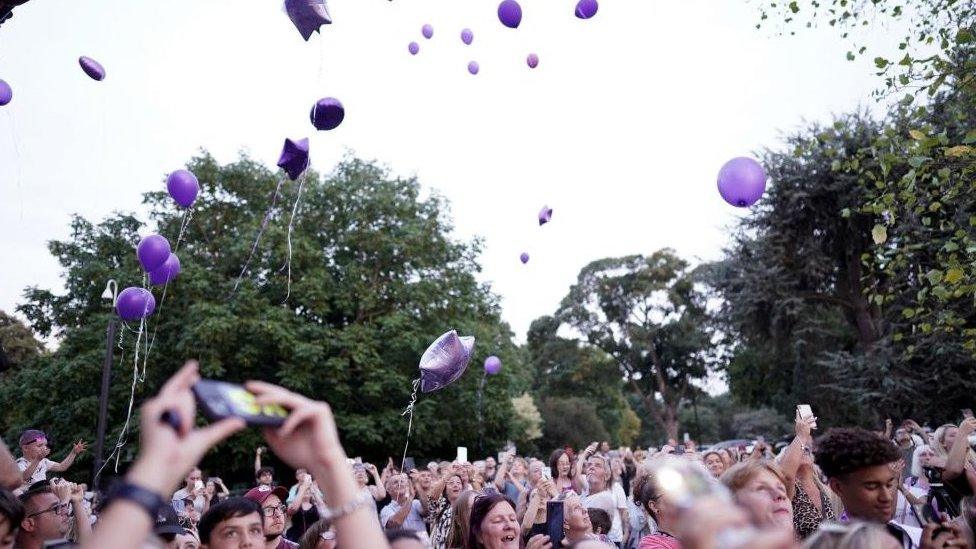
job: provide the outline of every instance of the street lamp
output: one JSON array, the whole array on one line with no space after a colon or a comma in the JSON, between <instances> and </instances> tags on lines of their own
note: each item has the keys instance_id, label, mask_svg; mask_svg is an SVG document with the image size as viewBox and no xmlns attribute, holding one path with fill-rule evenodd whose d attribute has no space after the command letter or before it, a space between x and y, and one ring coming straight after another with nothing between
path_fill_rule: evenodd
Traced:
<instances>
[{"instance_id":1,"label":"street lamp","mask_svg":"<svg viewBox=\"0 0 976 549\"><path fill-rule=\"evenodd\" d=\"M114 352L113 348L117 327L117 319L114 313L118 295L118 285L114 279L110 279L107 283L101 298L110 301L113 311L109 318L106 336L106 348L102 371L101 387L99 401L99 410L92 479L92 491L99 492L99 475L103 462L103 453L107 420L107 409L109 393L111 371Z\"/></svg>"}]
</instances>

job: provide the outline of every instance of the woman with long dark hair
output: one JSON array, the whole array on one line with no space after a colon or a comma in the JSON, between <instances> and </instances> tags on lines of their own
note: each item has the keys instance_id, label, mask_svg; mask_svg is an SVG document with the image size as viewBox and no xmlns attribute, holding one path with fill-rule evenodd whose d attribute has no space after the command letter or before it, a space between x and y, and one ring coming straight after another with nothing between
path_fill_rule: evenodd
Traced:
<instances>
[{"instance_id":1,"label":"woman with long dark hair","mask_svg":"<svg viewBox=\"0 0 976 549\"><path fill-rule=\"evenodd\" d=\"M519 549L521 540L521 528L516 513L514 503L504 495L497 493L491 493L476 496L472 507L467 542L463 549ZM532 537L526 545L526 549L549 549L562 540L554 540L551 544L548 537L540 534Z\"/></svg>"}]
</instances>

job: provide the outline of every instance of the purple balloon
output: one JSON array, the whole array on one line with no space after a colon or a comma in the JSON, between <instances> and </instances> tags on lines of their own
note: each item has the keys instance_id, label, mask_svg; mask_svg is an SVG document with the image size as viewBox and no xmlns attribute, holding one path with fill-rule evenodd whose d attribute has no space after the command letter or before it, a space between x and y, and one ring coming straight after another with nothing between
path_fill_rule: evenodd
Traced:
<instances>
[{"instance_id":1,"label":"purple balloon","mask_svg":"<svg viewBox=\"0 0 976 549\"><path fill-rule=\"evenodd\" d=\"M427 39L431 39L434 31L432 25L428 24L424 24L422 28L422 35Z\"/></svg>"},{"instance_id":2,"label":"purple balloon","mask_svg":"<svg viewBox=\"0 0 976 549\"><path fill-rule=\"evenodd\" d=\"M579 0L576 6L575 13L576 17L583 19L589 19L596 15L599 5L597 0Z\"/></svg>"},{"instance_id":3,"label":"purple balloon","mask_svg":"<svg viewBox=\"0 0 976 549\"><path fill-rule=\"evenodd\" d=\"M147 317L153 313L156 305L155 300L151 292L143 288L135 287L128 287L119 294L116 303L116 308L117 312L122 319L128 321L135 320Z\"/></svg>"},{"instance_id":4,"label":"purple balloon","mask_svg":"<svg viewBox=\"0 0 976 549\"><path fill-rule=\"evenodd\" d=\"M519 27L522 17L522 8L516 0L504 0L499 4L498 11L498 17L502 24L510 28L515 29Z\"/></svg>"},{"instance_id":5,"label":"purple balloon","mask_svg":"<svg viewBox=\"0 0 976 549\"><path fill-rule=\"evenodd\" d=\"M411 55L416 55L419 51L419 44L416 42L410 42L408 46L408 51L409 51Z\"/></svg>"},{"instance_id":6,"label":"purple balloon","mask_svg":"<svg viewBox=\"0 0 976 549\"><path fill-rule=\"evenodd\" d=\"M12 99L13 94L12 89L8 83L0 78L0 106L4 106L10 103Z\"/></svg>"},{"instance_id":7,"label":"purple balloon","mask_svg":"<svg viewBox=\"0 0 976 549\"><path fill-rule=\"evenodd\" d=\"M327 7L325 0L285 0L285 6L286 12L293 23L306 42L313 32L321 32L320 27L324 24L331 24L332 20Z\"/></svg>"},{"instance_id":8,"label":"purple balloon","mask_svg":"<svg viewBox=\"0 0 976 549\"><path fill-rule=\"evenodd\" d=\"M477 75L480 69L479 63L475 61L471 61L468 65L468 72L473 75Z\"/></svg>"},{"instance_id":9,"label":"purple balloon","mask_svg":"<svg viewBox=\"0 0 976 549\"><path fill-rule=\"evenodd\" d=\"M447 386L459 379L466 369L469 362L475 341L473 337L459 337L456 331L452 330L442 335L429 346L423 354L420 361L421 379L420 390L426 393L435 391Z\"/></svg>"},{"instance_id":10,"label":"purple balloon","mask_svg":"<svg viewBox=\"0 0 976 549\"><path fill-rule=\"evenodd\" d=\"M533 69L537 67L539 63L539 59L536 53L530 53L527 57L527 65Z\"/></svg>"},{"instance_id":11,"label":"purple balloon","mask_svg":"<svg viewBox=\"0 0 976 549\"><path fill-rule=\"evenodd\" d=\"M170 244L166 238L158 234L154 234L146 237L141 240L137 249L137 256L145 272L151 272L161 266L171 254L171 249Z\"/></svg>"},{"instance_id":12,"label":"purple balloon","mask_svg":"<svg viewBox=\"0 0 976 549\"><path fill-rule=\"evenodd\" d=\"M156 285L163 285L175 279L181 271L181 267L179 259L175 254L171 253L164 263L159 267L149 273L149 279L151 284Z\"/></svg>"},{"instance_id":13,"label":"purple balloon","mask_svg":"<svg viewBox=\"0 0 976 549\"><path fill-rule=\"evenodd\" d=\"M524 252L520 254L520 261L524 264L526 264L529 260L529 254L525 252Z\"/></svg>"},{"instance_id":14,"label":"purple balloon","mask_svg":"<svg viewBox=\"0 0 976 549\"><path fill-rule=\"evenodd\" d=\"M730 204L737 207L748 207L758 201L764 193L766 182L766 175L762 166L755 160L745 157L739 157L731 160L721 167L718 177L718 189L723 199Z\"/></svg>"},{"instance_id":15,"label":"purple balloon","mask_svg":"<svg viewBox=\"0 0 976 549\"><path fill-rule=\"evenodd\" d=\"M474 39L473 33L470 29L466 28L461 31L461 39L464 44L469 45L473 42L473 37Z\"/></svg>"},{"instance_id":16,"label":"purple balloon","mask_svg":"<svg viewBox=\"0 0 976 549\"><path fill-rule=\"evenodd\" d=\"M314 126L319 130L326 131L334 129L340 125L344 118L344 108L339 100L331 97L326 97L316 102L311 111L310 118Z\"/></svg>"},{"instance_id":17,"label":"purple balloon","mask_svg":"<svg viewBox=\"0 0 976 549\"><path fill-rule=\"evenodd\" d=\"M502 363L500 359L496 356L489 356L485 361L484 366L485 372L489 375L495 375L499 373L501 369Z\"/></svg>"},{"instance_id":18,"label":"purple balloon","mask_svg":"<svg viewBox=\"0 0 976 549\"><path fill-rule=\"evenodd\" d=\"M167 179L167 189L172 198L180 205L185 208L190 207L195 201L200 189L198 180L192 172L184 169L180 169L171 173Z\"/></svg>"},{"instance_id":19,"label":"purple balloon","mask_svg":"<svg viewBox=\"0 0 976 549\"><path fill-rule=\"evenodd\" d=\"M102 65L93 59L82 55L79 59L79 63L84 72L91 78L97 81L102 81L105 77L105 71Z\"/></svg>"},{"instance_id":20,"label":"purple balloon","mask_svg":"<svg viewBox=\"0 0 976 549\"><path fill-rule=\"evenodd\" d=\"M309 165L309 138L304 138L296 141L286 138L283 149L276 166L281 167L292 181L296 180Z\"/></svg>"},{"instance_id":21,"label":"purple balloon","mask_svg":"<svg viewBox=\"0 0 976 549\"><path fill-rule=\"evenodd\" d=\"M538 221L540 226L541 226L547 223L551 220L553 209L548 207L549 206L544 206L540 211L538 215Z\"/></svg>"}]
</instances>

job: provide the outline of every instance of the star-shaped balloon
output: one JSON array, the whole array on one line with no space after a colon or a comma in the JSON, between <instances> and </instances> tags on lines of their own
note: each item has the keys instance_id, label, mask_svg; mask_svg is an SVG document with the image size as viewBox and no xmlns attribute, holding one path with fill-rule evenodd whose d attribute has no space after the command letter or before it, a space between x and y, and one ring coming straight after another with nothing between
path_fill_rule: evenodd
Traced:
<instances>
[{"instance_id":1,"label":"star-shaped balloon","mask_svg":"<svg viewBox=\"0 0 976 549\"><path fill-rule=\"evenodd\" d=\"M540 226L544 225L550 221L553 213L553 209L548 207L549 206L544 206L540 211L538 215L538 221Z\"/></svg>"},{"instance_id":2,"label":"star-shaped balloon","mask_svg":"<svg viewBox=\"0 0 976 549\"><path fill-rule=\"evenodd\" d=\"M285 9L289 17L306 42L310 38L313 32L321 32L320 27L324 24L331 24L332 20L327 7L325 0L285 0Z\"/></svg>"},{"instance_id":3,"label":"star-shaped balloon","mask_svg":"<svg viewBox=\"0 0 976 549\"><path fill-rule=\"evenodd\" d=\"M286 138L283 149L276 166L281 167L292 181L296 180L302 174L309 164L309 139L307 138L296 140Z\"/></svg>"},{"instance_id":4,"label":"star-shaped balloon","mask_svg":"<svg viewBox=\"0 0 976 549\"><path fill-rule=\"evenodd\" d=\"M424 392L433 392L449 385L461 377L465 371L470 360L475 341L474 337L459 337L456 331L452 330L440 336L423 354L420 361L421 379L420 389Z\"/></svg>"}]
</instances>

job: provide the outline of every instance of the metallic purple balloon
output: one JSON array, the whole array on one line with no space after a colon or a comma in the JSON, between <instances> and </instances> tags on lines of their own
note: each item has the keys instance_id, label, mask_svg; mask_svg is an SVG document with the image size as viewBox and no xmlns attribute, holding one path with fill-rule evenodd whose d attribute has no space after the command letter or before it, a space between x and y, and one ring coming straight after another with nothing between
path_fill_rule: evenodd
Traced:
<instances>
[{"instance_id":1,"label":"metallic purple balloon","mask_svg":"<svg viewBox=\"0 0 976 549\"><path fill-rule=\"evenodd\" d=\"M473 37L474 39L473 33L470 29L466 28L461 31L461 39L464 44L469 45L473 42Z\"/></svg>"},{"instance_id":2,"label":"metallic purple balloon","mask_svg":"<svg viewBox=\"0 0 976 549\"><path fill-rule=\"evenodd\" d=\"M180 205L185 208L190 207L195 201L200 189L198 180L192 172L183 169L172 172L167 179L167 189L172 198Z\"/></svg>"},{"instance_id":3,"label":"metallic purple balloon","mask_svg":"<svg viewBox=\"0 0 976 549\"><path fill-rule=\"evenodd\" d=\"M477 75L480 69L479 63L475 61L471 61L468 65L468 72L473 75Z\"/></svg>"},{"instance_id":4,"label":"metallic purple balloon","mask_svg":"<svg viewBox=\"0 0 976 549\"><path fill-rule=\"evenodd\" d=\"M526 264L529 260L529 254L525 252L522 252L520 256L520 261L524 264Z\"/></svg>"},{"instance_id":5,"label":"metallic purple balloon","mask_svg":"<svg viewBox=\"0 0 976 549\"><path fill-rule=\"evenodd\" d=\"M544 206L540 211L538 215L538 221L540 226L541 226L547 223L551 220L553 209L548 207L549 206Z\"/></svg>"},{"instance_id":6,"label":"metallic purple balloon","mask_svg":"<svg viewBox=\"0 0 976 549\"><path fill-rule=\"evenodd\" d=\"M422 35L427 39L431 39L434 31L432 25L428 24L424 24L422 28Z\"/></svg>"},{"instance_id":7,"label":"metallic purple balloon","mask_svg":"<svg viewBox=\"0 0 976 549\"><path fill-rule=\"evenodd\" d=\"M306 42L313 32L321 32L320 27L324 24L331 24L332 20L327 7L325 0L285 0L285 9L289 17Z\"/></svg>"},{"instance_id":8,"label":"metallic purple balloon","mask_svg":"<svg viewBox=\"0 0 976 549\"><path fill-rule=\"evenodd\" d=\"M314 126L319 130L326 131L334 129L340 125L344 118L344 107L338 99L327 97L316 102L310 113L310 118Z\"/></svg>"},{"instance_id":9,"label":"metallic purple balloon","mask_svg":"<svg viewBox=\"0 0 976 549\"><path fill-rule=\"evenodd\" d=\"M156 305L155 300L151 292L143 288L133 287L128 287L119 294L116 303L116 308L117 312L122 319L127 321L136 320L147 317L153 313Z\"/></svg>"},{"instance_id":10,"label":"metallic purple balloon","mask_svg":"<svg viewBox=\"0 0 976 549\"><path fill-rule=\"evenodd\" d=\"M484 367L485 372L489 375L495 375L499 373L502 367L502 363L500 359L496 356L490 356L485 360Z\"/></svg>"},{"instance_id":11,"label":"metallic purple balloon","mask_svg":"<svg viewBox=\"0 0 976 549\"><path fill-rule=\"evenodd\" d=\"M527 57L527 65L533 69L537 67L539 63L539 59L536 53L530 53Z\"/></svg>"},{"instance_id":12,"label":"metallic purple balloon","mask_svg":"<svg viewBox=\"0 0 976 549\"><path fill-rule=\"evenodd\" d=\"M10 103L12 99L13 94L12 89L6 81L0 79L0 106L4 106Z\"/></svg>"},{"instance_id":13,"label":"metallic purple balloon","mask_svg":"<svg viewBox=\"0 0 976 549\"><path fill-rule=\"evenodd\" d=\"M579 0L576 6L575 13L576 17L583 19L589 19L596 15L599 7L597 0Z\"/></svg>"},{"instance_id":14,"label":"metallic purple balloon","mask_svg":"<svg viewBox=\"0 0 976 549\"><path fill-rule=\"evenodd\" d=\"M102 81L105 77L105 71L102 65L93 59L82 55L79 59L79 63L84 72L91 78L97 81Z\"/></svg>"},{"instance_id":15,"label":"metallic purple balloon","mask_svg":"<svg viewBox=\"0 0 976 549\"><path fill-rule=\"evenodd\" d=\"M522 17L522 8L516 0L504 0L499 4L498 11L498 17L502 24L509 28L516 29L519 27Z\"/></svg>"},{"instance_id":16,"label":"metallic purple balloon","mask_svg":"<svg viewBox=\"0 0 976 549\"><path fill-rule=\"evenodd\" d=\"M419 51L419 44L416 42L410 42L408 46L408 51L409 51L411 55L416 55Z\"/></svg>"},{"instance_id":17,"label":"metallic purple balloon","mask_svg":"<svg viewBox=\"0 0 976 549\"><path fill-rule=\"evenodd\" d=\"M156 285L163 285L175 279L181 271L181 267L179 259L175 254L171 253L165 262L159 267L149 273L149 279L151 284Z\"/></svg>"},{"instance_id":18,"label":"metallic purple balloon","mask_svg":"<svg viewBox=\"0 0 976 549\"><path fill-rule=\"evenodd\" d=\"M154 234L146 237L141 240L137 249L137 256L145 272L151 272L163 265L171 253L171 249L170 244L166 238L158 234Z\"/></svg>"},{"instance_id":19,"label":"metallic purple balloon","mask_svg":"<svg viewBox=\"0 0 976 549\"><path fill-rule=\"evenodd\" d=\"M440 336L423 354L420 361L421 379L420 387L421 391L426 393L436 391L449 385L461 377L468 365L475 341L474 337L459 337L456 331L452 330Z\"/></svg>"},{"instance_id":20,"label":"metallic purple balloon","mask_svg":"<svg viewBox=\"0 0 976 549\"><path fill-rule=\"evenodd\" d=\"M309 138L304 138L296 141L286 138L283 149L276 166L281 167L292 181L296 180L309 165Z\"/></svg>"},{"instance_id":21,"label":"metallic purple balloon","mask_svg":"<svg viewBox=\"0 0 976 549\"><path fill-rule=\"evenodd\" d=\"M721 167L718 177L718 189L723 199L730 204L737 207L747 207L757 202L762 196L765 190L766 180L766 175L762 166L753 159L745 157L739 157L731 160Z\"/></svg>"}]
</instances>

